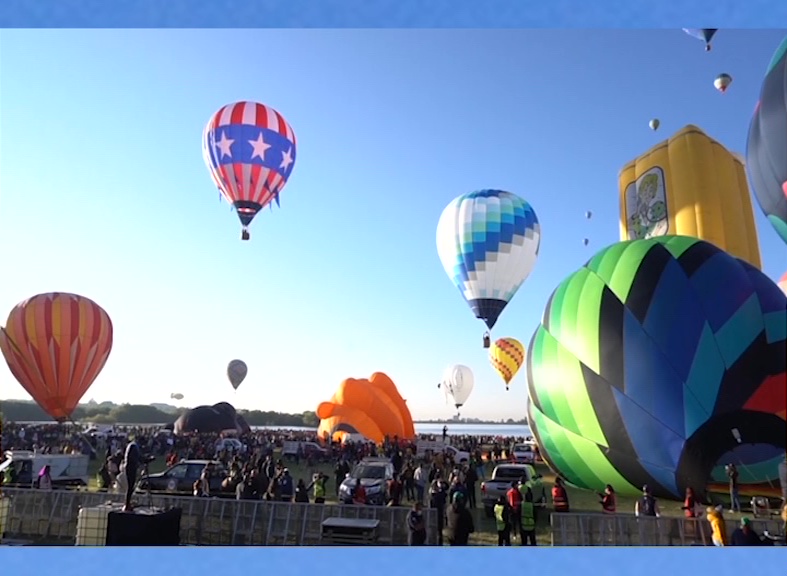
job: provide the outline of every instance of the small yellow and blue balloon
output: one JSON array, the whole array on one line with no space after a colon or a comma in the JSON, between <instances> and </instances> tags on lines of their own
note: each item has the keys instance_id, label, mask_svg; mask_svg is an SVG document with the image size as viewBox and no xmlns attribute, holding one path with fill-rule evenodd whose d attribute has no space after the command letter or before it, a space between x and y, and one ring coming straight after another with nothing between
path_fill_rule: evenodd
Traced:
<instances>
[{"instance_id":1,"label":"small yellow and blue balloon","mask_svg":"<svg viewBox=\"0 0 787 576\"><path fill-rule=\"evenodd\" d=\"M511 381L520 369L525 359L525 349L522 343L516 339L512 338L501 338L496 340L490 350L490 361L494 369L500 375L504 382L508 391Z\"/></svg>"}]
</instances>

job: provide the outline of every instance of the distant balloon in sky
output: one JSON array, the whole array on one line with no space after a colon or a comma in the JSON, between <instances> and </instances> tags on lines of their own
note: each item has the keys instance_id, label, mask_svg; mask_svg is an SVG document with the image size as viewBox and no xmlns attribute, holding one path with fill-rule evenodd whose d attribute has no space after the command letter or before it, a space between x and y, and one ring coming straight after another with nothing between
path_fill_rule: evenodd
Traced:
<instances>
[{"instance_id":1,"label":"distant balloon in sky","mask_svg":"<svg viewBox=\"0 0 787 576\"><path fill-rule=\"evenodd\" d=\"M660 120L656 118L649 120L649 125L650 129L654 131L658 130L658 129L660 125Z\"/></svg>"},{"instance_id":2,"label":"distant balloon in sky","mask_svg":"<svg viewBox=\"0 0 787 576\"><path fill-rule=\"evenodd\" d=\"M718 29L701 29L683 28L684 32L693 37L704 42L705 44L705 51L711 51L711 41L713 37L716 33Z\"/></svg>"},{"instance_id":3,"label":"distant balloon in sky","mask_svg":"<svg viewBox=\"0 0 787 576\"><path fill-rule=\"evenodd\" d=\"M761 87L759 100L749 127L746 155L746 165L753 194L763 213L782 240L787 244L787 38L785 38L772 58Z\"/></svg>"},{"instance_id":4,"label":"distant balloon in sky","mask_svg":"<svg viewBox=\"0 0 787 576\"><path fill-rule=\"evenodd\" d=\"M170 397L172 398L170 399L174 399L179 401L184 399L184 395L180 393L172 393Z\"/></svg>"},{"instance_id":5,"label":"distant balloon in sky","mask_svg":"<svg viewBox=\"0 0 787 576\"><path fill-rule=\"evenodd\" d=\"M721 73L723 74L718 75L714 81L714 87L722 94L726 92L733 80L731 76L725 73Z\"/></svg>"},{"instance_id":6,"label":"distant balloon in sky","mask_svg":"<svg viewBox=\"0 0 787 576\"><path fill-rule=\"evenodd\" d=\"M483 320L489 330L493 328L503 310L530 274L537 260L541 234L537 216L528 202L512 193L499 190L481 190L457 197L445 208L438 222L436 237L438 255L446 272L457 287L477 318ZM489 336L484 334L484 345L488 348Z\"/></svg>"},{"instance_id":7,"label":"distant balloon in sky","mask_svg":"<svg viewBox=\"0 0 787 576\"><path fill-rule=\"evenodd\" d=\"M592 217L592 212L590 211L586 211L585 214L586 219L591 219Z\"/></svg>"},{"instance_id":8,"label":"distant balloon in sky","mask_svg":"<svg viewBox=\"0 0 787 576\"><path fill-rule=\"evenodd\" d=\"M236 359L229 362L227 369L227 376L233 388L234 388L236 391L245 378L248 372L247 364L241 360Z\"/></svg>"},{"instance_id":9,"label":"distant balloon in sky","mask_svg":"<svg viewBox=\"0 0 787 576\"><path fill-rule=\"evenodd\" d=\"M588 238L584 238L583 243L584 246L587 246L589 244L589 240Z\"/></svg>"},{"instance_id":10,"label":"distant balloon in sky","mask_svg":"<svg viewBox=\"0 0 787 576\"><path fill-rule=\"evenodd\" d=\"M249 240L248 228L256 215L274 200L279 206L279 195L290 177L296 158L296 138L290 125L279 112L268 106L254 102L240 101L223 107L210 118L203 132L203 156L213 181L226 200L235 208L242 225L242 240Z\"/></svg>"},{"instance_id":11,"label":"distant balloon in sky","mask_svg":"<svg viewBox=\"0 0 787 576\"><path fill-rule=\"evenodd\" d=\"M441 384L447 399L450 398L455 407L458 409L464 405L472 392L474 385L474 378L472 370L466 366L457 364L449 367L444 372Z\"/></svg>"}]
</instances>

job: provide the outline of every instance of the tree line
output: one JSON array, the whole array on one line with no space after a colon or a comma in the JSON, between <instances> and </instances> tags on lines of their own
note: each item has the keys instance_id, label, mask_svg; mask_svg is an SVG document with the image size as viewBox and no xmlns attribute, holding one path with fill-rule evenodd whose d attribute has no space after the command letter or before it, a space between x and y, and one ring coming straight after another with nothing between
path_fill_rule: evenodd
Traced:
<instances>
[{"instance_id":1,"label":"tree line","mask_svg":"<svg viewBox=\"0 0 787 576\"><path fill-rule=\"evenodd\" d=\"M72 416L74 421L101 424L163 424L174 422L187 408L164 410L156 406L144 405L103 403L99 404L79 404ZM309 411L298 414L292 414L269 411L249 410L237 410L251 426L269 426L292 427L296 426L317 427L320 421L314 412ZM5 400L0 405L3 421L18 422L51 422L52 418L48 415L34 402Z\"/></svg>"}]
</instances>

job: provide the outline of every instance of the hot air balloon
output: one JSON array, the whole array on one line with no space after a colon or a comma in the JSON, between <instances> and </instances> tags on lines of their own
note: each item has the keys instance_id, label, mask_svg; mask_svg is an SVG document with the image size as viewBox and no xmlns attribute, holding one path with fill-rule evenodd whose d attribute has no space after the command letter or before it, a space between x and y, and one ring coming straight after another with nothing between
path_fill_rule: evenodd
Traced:
<instances>
[{"instance_id":1,"label":"hot air balloon","mask_svg":"<svg viewBox=\"0 0 787 576\"><path fill-rule=\"evenodd\" d=\"M733 80L731 76L725 73L722 73L715 78L714 82L714 86L720 93L724 94Z\"/></svg>"},{"instance_id":2,"label":"hot air balloon","mask_svg":"<svg viewBox=\"0 0 787 576\"><path fill-rule=\"evenodd\" d=\"M279 206L279 196L291 175L296 157L296 139L292 128L279 112L268 106L254 102L242 101L224 106L215 113L208 122L203 133L203 156L213 181L226 200L235 208L242 225L242 240L249 240L248 228L256 215L274 200Z\"/></svg>"},{"instance_id":3,"label":"hot air balloon","mask_svg":"<svg viewBox=\"0 0 787 576\"><path fill-rule=\"evenodd\" d=\"M589 240L588 238L584 238L583 241L583 245L586 246L589 244Z\"/></svg>"},{"instance_id":4,"label":"hot air balloon","mask_svg":"<svg viewBox=\"0 0 787 576\"><path fill-rule=\"evenodd\" d=\"M461 408L466 402L472 392L474 385L474 378L472 370L466 366L457 364L447 368L444 372L441 384L448 400L449 398L457 409Z\"/></svg>"},{"instance_id":5,"label":"hot air balloon","mask_svg":"<svg viewBox=\"0 0 787 576\"><path fill-rule=\"evenodd\" d=\"M780 279L777 284L782 291L786 296L787 294L787 271Z\"/></svg>"},{"instance_id":6,"label":"hot air balloon","mask_svg":"<svg viewBox=\"0 0 787 576\"><path fill-rule=\"evenodd\" d=\"M177 435L189 434L194 432L207 433L218 433L229 430L233 430L241 434L250 433L250 428L243 417L238 414L232 405L223 402L212 406L198 406L182 414L175 422L173 426L173 432Z\"/></svg>"},{"instance_id":7,"label":"hot air balloon","mask_svg":"<svg viewBox=\"0 0 787 576\"><path fill-rule=\"evenodd\" d=\"M172 399L178 400L179 401L184 399L184 395L180 393L172 393L170 397Z\"/></svg>"},{"instance_id":8,"label":"hot air balloon","mask_svg":"<svg viewBox=\"0 0 787 576\"><path fill-rule=\"evenodd\" d=\"M783 241L787 244L787 38L785 38L776 52L771 61L761 88L759 101L750 124L746 153L748 174L753 193L762 211Z\"/></svg>"},{"instance_id":9,"label":"hot air balloon","mask_svg":"<svg viewBox=\"0 0 787 576\"><path fill-rule=\"evenodd\" d=\"M705 44L705 51L711 51L711 41L718 29L699 29L683 28L684 32L693 37L704 42Z\"/></svg>"},{"instance_id":10,"label":"hot air balloon","mask_svg":"<svg viewBox=\"0 0 787 576\"><path fill-rule=\"evenodd\" d=\"M649 125L650 129L654 131L658 130L660 123L659 119L658 119L653 118L655 119L653 119L649 121Z\"/></svg>"},{"instance_id":11,"label":"hot air balloon","mask_svg":"<svg viewBox=\"0 0 787 576\"><path fill-rule=\"evenodd\" d=\"M586 219L591 219L592 217L592 212L590 211L586 211L585 214Z\"/></svg>"},{"instance_id":12,"label":"hot air balloon","mask_svg":"<svg viewBox=\"0 0 787 576\"><path fill-rule=\"evenodd\" d=\"M646 483L660 496L681 499L687 486L703 491L717 465L739 460L750 469L748 482L757 483L776 478L778 461L783 460L787 435L787 299L771 279L749 264L702 240L679 235L617 243L600 251L556 288L549 300L541 322L529 345L527 360L529 394L528 419L543 457L554 471L576 486L600 491L609 482L618 494L638 495ZM736 427L749 445L741 447L729 431Z\"/></svg>"},{"instance_id":13,"label":"hot air balloon","mask_svg":"<svg viewBox=\"0 0 787 576\"><path fill-rule=\"evenodd\" d=\"M490 361L496 372L500 375L504 382L507 390L511 381L514 377L524 362L525 349L521 342L513 338L501 338L496 340L490 351Z\"/></svg>"},{"instance_id":14,"label":"hot air balloon","mask_svg":"<svg viewBox=\"0 0 787 576\"><path fill-rule=\"evenodd\" d=\"M84 395L102 370L111 352L113 341L113 326L108 314L97 304L86 297L67 293L47 293L37 295L16 305L10 312L4 329L0 329L0 349L12 373L21 385L46 413L59 422L67 421Z\"/></svg>"},{"instance_id":15,"label":"hot air balloon","mask_svg":"<svg viewBox=\"0 0 787 576\"><path fill-rule=\"evenodd\" d=\"M236 391L245 378L248 372L247 364L241 360L236 359L229 362L227 369L227 376L233 388L234 388Z\"/></svg>"},{"instance_id":16,"label":"hot air balloon","mask_svg":"<svg viewBox=\"0 0 787 576\"><path fill-rule=\"evenodd\" d=\"M689 125L625 165L619 173L620 240L628 240L666 235L680 235L693 236L713 243L733 255L761 269L761 259L753 208L743 164L739 158L696 126Z\"/></svg>"},{"instance_id":17,"label":"hot air balloon","mask_svg":"<svg viewBox=\"0 0 787 576\"><path fill-rule=\"evenodd\" d=\"M523 199L509 192L498 190L481 190L457 197L443 211L437 227L437 251L445 271L458 288L477 318L483 320L489 330L493 328L501 313L531 272L537 259L541 236L539 223L533 208ZM484 334L484 347L489 348L489 333Z\"/></svg>"},{"instance_id":18,"label":"hot air balloon","mask_svg":"<svg viewBox=\"0 0 787 576\"><path fill-rule=\"evenodd\" d=\"M377 372L367 379L358 379L350 378L343 381L330 401L321 403L315 412L321 420L318 430L318 437L342 441L347 435L359 434L375 442L382 442L385 437L403 439L411 439L416 436L410 411L392 380L384 373Z\"/></svg>"}]
</instances>

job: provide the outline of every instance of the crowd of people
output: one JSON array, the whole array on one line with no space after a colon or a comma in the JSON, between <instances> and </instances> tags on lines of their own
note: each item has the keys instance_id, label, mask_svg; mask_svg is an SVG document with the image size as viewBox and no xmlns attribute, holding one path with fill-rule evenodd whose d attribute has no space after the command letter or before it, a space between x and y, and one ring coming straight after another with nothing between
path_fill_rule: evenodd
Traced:
<instances>
[{"instance_id":1,"label":"crowd of people","mask_svg":"<svg viewBox=\"0 0 787 576\"><path fill-rule=\"evenodd\" d=\"M510 445L524 441L520 438L497 438L449 435L447 428L443 428L442 441L470 454L469 462L455 462L450 452L417 451L417 443L387 437L380 446L370 442L353 441L329 443L319 452L303 447L319 441L315 432L296 430L257 430L237 438L239 443L227 446L217 434L173 435L168 431L152 427L116 427L107 433L86 434L75 427L60 425L28 425L8 423L2 429L3 450L25 450L60 454L83 453L102 460L97 476L98 489L126 492L126 508L131 508L136 481L144 463L159 457L170 467L183 460L207 460L201 476L194 481L191 491L195 497L225 496L243 500L262 500L307 503L324 503L330 491L346 504L365 505L371 503L359 479L349 493L340 498L340 486L356 464L365 458L385 458L393 465L394 473L385 485L383 503L389 506L411 506L407 522L412 546L425 543L424 505L436 510L438 524L438 544L442 545L444 536L450 545L466 545L475 529L472 511L477 505L477 484L485 478L485 463L503 460ZM513 482L508 491L493 506L499 546L510 546L518 536L521 545L535 545L539 506L527 481ZM758 545L765 540L754 531L749 518L743 518L738 528L728 538L721 506L705 507L688 487L682 509L687 518L705 517L710 526L713 545ZM641 498L636 501L633 512L637 516L659 517L661 513L658 501L648 486L644 486ZM570 512L569 495L563 480L558 477L552 489L552 508L555 513ZM298 442L298 451L291 455L299 469L308 469L307 477L294 478L284 459L275 453L288 442ZM613 485L608 485L599 495L600 511L606 515L617 514L617 498ZM740 512L737 469L731 463L727 468L730 485L731 511ZM52 489L50 470L41 469L36 480L39 489ZM787 524L786 505L781 515ZM435 437L420 437L425 441L434 441Z\"/></svg>"}]
</instances>

